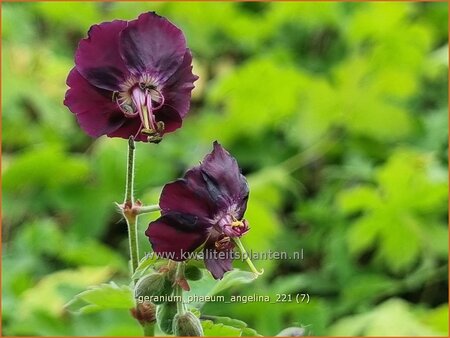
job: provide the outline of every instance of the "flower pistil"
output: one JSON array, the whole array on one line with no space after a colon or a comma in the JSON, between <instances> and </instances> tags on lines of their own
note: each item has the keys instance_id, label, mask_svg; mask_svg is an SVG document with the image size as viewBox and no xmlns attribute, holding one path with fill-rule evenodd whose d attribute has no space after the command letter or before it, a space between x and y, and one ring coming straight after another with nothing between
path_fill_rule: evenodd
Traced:
<instances>
[{"instance_id":1,"label":"flower pistil","mask_svg":"<svg viewBox=\"0 0 450 338\"><path fill-rule=\"evenodd\" d=\"M134 118L137 114L141 121L141 126L137 132L147 135L148 141L157 143L161 141L164 130L164 122L155 120L155 112L164 105L164 97L160 90L159 90L155 80L150 76L147 75L142 77L140 81L137 81L133 78L128 79L121 87L123 88L120 93L114 92L113 97L120 109L126 117Z\"/></svg>"}]
</instances>

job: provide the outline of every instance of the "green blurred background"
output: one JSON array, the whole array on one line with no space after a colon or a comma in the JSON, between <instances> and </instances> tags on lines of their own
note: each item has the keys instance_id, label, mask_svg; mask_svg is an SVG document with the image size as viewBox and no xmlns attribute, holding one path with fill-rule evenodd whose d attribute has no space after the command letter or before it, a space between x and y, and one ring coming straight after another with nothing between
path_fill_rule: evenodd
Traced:
<instances>
[{"instance_id":1,"label":"green blurred background","mask_svg":"<svg viewBox=\"0 0 450 338\"><path fill-rule=\"evenodd\" d=\"M162 184L179 176L211 150L213 140L218 140L237 158L250 183L251 193L247 217L253 229L243 239L247 248L255 251L280 250L291 252L304 249L303 261L255 261L267 272L255 282L232 289L232 294L310 293L310 304L207 304L203 313L231 316L245 321L263 335L274 335L287 326L304 326L310 335L448 335L448 178L447 174L448 122L448 3L98 3L2 3L2 293L3 335L141 335L140 327L125 310L110 310L88 315L72 315L62 306L87 286L111 280L128 283L126 226L112 203L123 200L127 141L120 139L91 139L79 129L74 117L62 103L75 48L92 24L115 19L132 19L144 11L155 10L183 29L194 55L195 71L201 77L193 94L192 109L181 130L167 135L160 145L139 144L137 150L136 194L145 204L156 204ZM141 252L151 250L143 232L154 214L141 218Z\"/></svg>"}]
</instances>

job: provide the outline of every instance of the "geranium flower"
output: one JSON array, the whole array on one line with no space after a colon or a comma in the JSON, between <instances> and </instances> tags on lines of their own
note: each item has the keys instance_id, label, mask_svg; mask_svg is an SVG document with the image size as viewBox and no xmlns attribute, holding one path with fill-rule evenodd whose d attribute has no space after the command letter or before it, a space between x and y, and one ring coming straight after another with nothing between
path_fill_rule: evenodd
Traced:
<instances>
[{"instance_id":1,"label":"geranium flower","mask_svg":"<svg viewBox=\"0 0 450 338\"><path fill-rule=\"evenodd\" d=\"M205 266L216 279L221 279L224 273L232 269L232 257L231 253L236 243L249 229L249 223L243 218L246 210L249 191L247 180L241 173L236 160L218 143L214 142L213 151L205 157L201 164L187 171L183 178L179 179L164 186L160 198L161 217L155 221L151 222L145 233L149 238L154 251L160 256L177 261L183 261L189 259L190 254L204 244L203 250Z\"/></svg>"},{"instance_id":2,"label":"geranium flower","mask_svg":"<svg viewBox=\"0 0 450 338\"><path fill-rule=\"evenodd\" d=\"M68 75L67 82L69 87L63 103L74 113L81 128L92 137L106 136L126 138L133 136L140 141L159 142L164 133L171 132L179 128L190 107L191 92L194 87L193 83L198 77L192 74L192 56L182 31L166 19L152 12L142 14L135 20L129 21L115 20L90 27L87 38L80 41L75 56L75 66Z\"/></svg>"}]
</instances>

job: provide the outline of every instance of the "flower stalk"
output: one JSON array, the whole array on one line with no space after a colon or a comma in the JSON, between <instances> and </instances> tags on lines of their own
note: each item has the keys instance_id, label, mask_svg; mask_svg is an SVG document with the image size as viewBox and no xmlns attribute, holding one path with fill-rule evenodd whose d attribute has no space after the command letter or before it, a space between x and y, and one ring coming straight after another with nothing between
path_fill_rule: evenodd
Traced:
<instances>
[{"instance_id":1,"label":"flower stalk","mask_svg":"<svg viewBox=\"0 0 450 338\"><path fill-rule=\"evenodd\" d=\"M242 243L238 237L232 239L234 240L234 241L238 247L245 258L245 260L249 266L251 270L255 275L256 278L264 273L264 269L261 269L259 272L256 268L250 258Z\"/></svg>"},{"instance_id":2,"label":"flower stalk","mask_svg":"<svg viewBox=\"0 0 450 338\"><path fill-rule=\"evenodd\" d=\"M181 299L179 303L177 300L177 313L181 315L185 313L185 306L183 302L183 290L181 286L177 283L174 291L176 296L179 296ZM181 279L184 279L184 262L178 262L175 274L175 281L177 281Z\"/></svg>"},{"instance_id":3,"label":"flower stalk","mask_svg":"<svg viewBox=\"0 0 450 338\"><path fill-rule=\"evenodd\" d=\"M135 146L134 139L131 135L128 141L128 158L125 193L125 199L121 211L127 223L128 231L129 246L131 265L131 274L133 275L138 266L139 260L139 254L137 234L137 222L138 216L133 210L135 202L134 199L134 176L135 154Z\"/></svg>"},{"instance_id":4,"label":"flower stalk","mask_svg":"<svg viewBox=\"0 0 450 338\"><path fill-rule=\"evenodd\" d=\"M150 205L146 206L142 205L143 206L137 205L135 205L134 209L134 213L137 215L139 215L153 212L160 211L161 209L159 205Z\"/></svg>"}]
</instances>

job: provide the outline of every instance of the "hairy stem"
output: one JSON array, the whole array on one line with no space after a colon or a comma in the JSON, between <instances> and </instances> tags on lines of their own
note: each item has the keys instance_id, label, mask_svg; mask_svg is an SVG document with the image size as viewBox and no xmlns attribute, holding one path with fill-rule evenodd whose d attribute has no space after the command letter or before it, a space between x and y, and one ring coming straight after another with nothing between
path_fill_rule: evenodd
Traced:
<instances>
[{"instance_id":1,"label":"hairy stem","mask_svg":"<svg viewBox=\"0 0 450 338\"><path fill-rule=\"evenodd\" d=\"M133 275L138 265L139 259L139 255L137 233L137 215L133 212L134 202L134 177L135 149L134 138L130 136L128 144L128 160L126 177L125 198L124 203L122 209L122 213L127 223L128 228L129 246L130 255L131 263L131 274Z\"/></svg>"},{"instance_id":2,"label":"hairy stem","mask_svg":"<svg viewBox=\"0 0 450 338\"><path fill-rule=\"evenodd\" d=\"M128 203L132 205L134 205L134 193L133 195L134 187L134 174L135 152L135 146L134 139L131 135L128 141L128 156L127 169L126 180L125 193L125 197L124 204Z\"/></svg>"},{"instance_id":3,"label":"hairy stem","mask_svg":"<svg viewBox=\"0 0 450 338\"><path fill-rule=\"evenodd\" d=\"M180 285L177 284L175 288L175 295L181 297L181 301L179 303L177 300L177 313L181 315L185 313L186 311L185 306L183 302L183 291ZM179 262L178 261L175 275L175 279L182 277L183 277L184 273L184 262Z\"/></svg>"},{"instance_id":4,"label":"hairy stem","mask_svg":"<svg viewBox=\"0 0 450 338\"><path fill-rule=\"evenodd\" d=\"M147 323L143 326L144 336L154 336L154 332L155 324L153 323Z\"/></svg>"},{"instance_id":5,"label":"hairy stem","mask_svg":"<svg viewBox=\"0 0 450 338\"><path fill-rule=\"evenodd\" d=\"M124 211L124 216L126 220L128 228L129 243L129 247L131 263L132 270L131 272L132 276L136 270L138 266L139 260L138 246L137 233L137 216L133 215L127 215Z\"/></svg>"},{"instance_id":6,"label":"hairy stem","mask_svg":"<svg viewBox=\"0 0 450 338\"><path fill-rule=\"evenodd\" d=\"M149 213L161 210L159 206L160 205L149 205L147 206L136 206L135 209L135 214L137 215L146 214L144 213Z\"/></svg>"}]
</instances>

